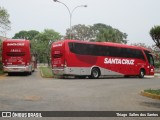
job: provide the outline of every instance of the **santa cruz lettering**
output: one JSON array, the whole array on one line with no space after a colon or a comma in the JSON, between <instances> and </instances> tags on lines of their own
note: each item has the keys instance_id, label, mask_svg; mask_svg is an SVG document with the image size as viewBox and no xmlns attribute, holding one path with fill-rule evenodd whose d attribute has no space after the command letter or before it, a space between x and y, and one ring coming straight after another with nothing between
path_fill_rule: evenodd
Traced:
<instances>
[{"instance_id":1,"label":"santa cruz lettering","mask_svg":"<svg viewBox=\"0 0 160 120\"><path fill-rule=\"evenodd\" d=\"M24 46L24 43L7 43L7 46Z\"/></svg>"},{"instance_id":2,"label":"santa cruz lettering","mask_svg":"<svg viewBox=\"0 0 160 120\"><path fill-rule=\"evenodd\" d=\"M104 64L117 64L130 65L134 65L134 60L132 59L125 59L111 58L105 58L104 60Z\"/></svg>"}]
</instances>

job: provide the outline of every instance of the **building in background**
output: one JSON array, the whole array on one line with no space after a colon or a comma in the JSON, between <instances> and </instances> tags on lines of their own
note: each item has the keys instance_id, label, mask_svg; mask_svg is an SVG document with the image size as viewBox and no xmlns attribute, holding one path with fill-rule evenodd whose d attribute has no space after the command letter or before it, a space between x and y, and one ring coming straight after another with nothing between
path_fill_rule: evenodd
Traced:
<instances>
[{"instance_id":1,"label":"building in background","mask_svg":"<svg viewBox=\"0 0 160 120\"><path fill-rule=\"evenodd\" d=\"M2 40L2 41L8 38L1 36L0 35L0 40Z\"/></svg>"}]
</instances>

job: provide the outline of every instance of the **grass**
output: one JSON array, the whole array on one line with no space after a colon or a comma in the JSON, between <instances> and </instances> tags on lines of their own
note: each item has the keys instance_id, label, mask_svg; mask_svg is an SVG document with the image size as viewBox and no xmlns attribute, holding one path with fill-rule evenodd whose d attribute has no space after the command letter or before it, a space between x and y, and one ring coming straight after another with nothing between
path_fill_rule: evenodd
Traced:
<instances>
[{"instance_id":1,"label":"grass","mask_svg":"<svg viewBox=\"0 0 160 120\"><path fill-rule=\"evenodd\" d=\"M151 89L148 89L143 91L149 93L156 95L160 95L160 89L155 90Z\"/></svg>"},{"instance_id":2,"label":"grass","mask_svg":"<svg viewBox=\"0 0 160 120\"><path fill-rule=\"evenodd\" d=\"M48 78L52 78L53 76L53 75L51 67L40 67L40 72L41 70L42 77Z\"/></svg>"},{"instance_id":3,"label":"grass","mask_svg":"<svg viewBox=\"0 0 160 120\"><path fill-rule=\"evenodd\" d=\"M0 75L3 75L4 73L4 72L0 70Z\"/></svg>"}]
</instances>

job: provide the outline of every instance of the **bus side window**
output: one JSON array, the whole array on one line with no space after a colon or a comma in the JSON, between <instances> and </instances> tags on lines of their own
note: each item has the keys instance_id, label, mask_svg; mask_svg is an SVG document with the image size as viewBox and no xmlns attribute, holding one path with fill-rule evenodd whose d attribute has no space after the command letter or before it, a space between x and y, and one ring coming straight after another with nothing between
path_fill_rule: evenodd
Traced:
<instances>
[{"instance_id":1,"label":"bus side window","mask_svg":"<svg viewBox=\"0 0 160 120\"><path fill-rule=\"evenodd\" d=\"M68 43L69 47L69 50L73 53L75 53L75 48L74 50L75 46L74 48L74 43Z\"/></svg>"}]
</instances>

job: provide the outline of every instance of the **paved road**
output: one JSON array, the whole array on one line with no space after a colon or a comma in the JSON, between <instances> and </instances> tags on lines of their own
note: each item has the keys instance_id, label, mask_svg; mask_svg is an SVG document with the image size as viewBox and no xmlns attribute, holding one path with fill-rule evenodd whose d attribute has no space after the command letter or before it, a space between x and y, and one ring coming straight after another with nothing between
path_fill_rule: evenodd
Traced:
<instances>
[{"instance_id":1,"label":"paved road","mask_svg":"<svg viewBox=\"0 0 160 120\"><path fill-rule=\"evenodd\" d=\"M142 79L136 78L117 78L95 79L97 80L89 79L59 79L45 78L47 79L41 77L39 72L37 71L30 76L21 75L13 76L4 76L0 77L0 111L16 111L14 110L21 111L62 111L160 111L160 101L144 97L139 94L141 90L151 88L155 89L160 87L160 78L146 78ZM143 119L146 120L146 118ZM65 118L68 119L70 118Z\"/></svg>"}]
</instances>

